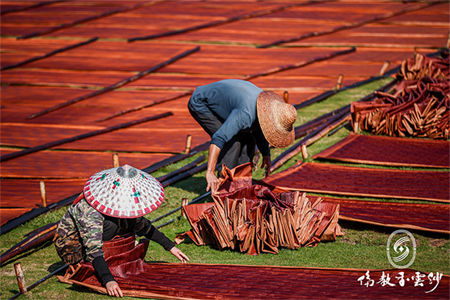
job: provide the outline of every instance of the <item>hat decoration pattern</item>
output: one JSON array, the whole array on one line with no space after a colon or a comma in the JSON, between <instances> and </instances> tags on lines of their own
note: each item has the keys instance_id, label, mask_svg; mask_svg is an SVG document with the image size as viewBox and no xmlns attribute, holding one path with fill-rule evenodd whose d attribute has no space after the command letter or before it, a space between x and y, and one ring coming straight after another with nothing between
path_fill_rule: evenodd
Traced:
<instances>
[{"instance_id":1,"label":"hat decoration pattern","mask_svg":"<svg viewBox=\"0 0 450 300\"><path fill-rule=\"evenodd\" d=\"M120 218L136 218L147 214L155 210L162 204L165 195L163 186L154 177L147 173L128 165L118 167L106 170L96 173L89 178L85 184L83 190L85 198L89 204L101 213L110 216Z\"/></svg>"}]
</instances>

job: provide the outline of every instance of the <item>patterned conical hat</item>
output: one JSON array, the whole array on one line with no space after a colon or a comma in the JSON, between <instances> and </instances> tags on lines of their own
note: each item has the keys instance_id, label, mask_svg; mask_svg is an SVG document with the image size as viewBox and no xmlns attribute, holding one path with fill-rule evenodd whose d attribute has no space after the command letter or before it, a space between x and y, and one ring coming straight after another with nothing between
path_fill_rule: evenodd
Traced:
<instances>
[{"instance_id":1,"label":"patterned conical hat","mask_svg":"<svg viewBox=\"0 0 450 300\"><path fill-rule=\"evenodd\" d=\"M149 213L157 209L163 201L164 197L164 190L161 184L151 175L128 165L118 167L106 170L96 173L89 178L86 183L83 190L85 198L90 205L103 214L114 217L121 218L135 218Z\"/></svg>"}]
</instances>

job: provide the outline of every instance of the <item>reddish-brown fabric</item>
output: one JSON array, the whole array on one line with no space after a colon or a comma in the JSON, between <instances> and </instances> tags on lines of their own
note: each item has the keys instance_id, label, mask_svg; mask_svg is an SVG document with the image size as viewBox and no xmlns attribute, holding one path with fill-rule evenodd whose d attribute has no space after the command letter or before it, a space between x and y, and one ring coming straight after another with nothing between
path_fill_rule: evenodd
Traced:
<instances>
[{"instance_id":1,"label":"reddish-brown fabric","mask_svg":"<svg viewBox=\"0 0 450 300\"><path fill-rule=\"evenodd\" d=\"M39 188L31 178L66 178L111 167L111 151L120 151L120 161L137 167L138 154L145 167L174 153L184 151L186 135L192 135L192 148L210 139L189 114L186 104L189 97L165 103L161 102L178 94L193 90L196 86L231 77L235 78L297 63L303 63L355 45L366 44L353 53L254 79L251 81L264 89L274 90L281 95L288 90L290 104L299 103L334 87L339 74L345 74L343 85L349 85L377 75L384 61L391 61L391 69L410 56L418 45L422 53L432 53L447 42L448 30L441 22L448 22L448 5L444 3L402 16L398 22L362 26L296 42L309 47L275 47L263 49L248 47L249 43L267 43L272 41L323 32L388 13L397 13L418 3L352 1L350 4L345 2L295 2L301 6L270 14L172 36L158 38L151 43L145 42L128 43L126 39L150 34L167 32L168 28L183 29L248 13L290 5L290 1L215 1L214 5L207 1L154 2L123 14L110 15L84 23L80 26L67 27L38 38L20 39L16 37L54 28L64 20L65 24L143 2L139 1L64 1L21 12L2 14L1 66L5 66L50 53L55 50L95 36L102 40L35 61L18 68L2 72L1 111L2 145L28 147L73 135L75 131L87 131L126 122L170 110L176 113L169 118L141 125L125 134L118 133L87 141L80 141L64 146L64 154L46 154L2 163L2 177L22 177L21 187L35 185L19 193L9 180L3 180L1 200L8 204L28 202L33 207L40 203ZM169 65L123 89L112 91L32 120L25 120L29 115L91 92L96 87L109 85L153 66L193 47L201 41L201 51ZM94 121L121 111L151 103L159 105L99 123ZM58 191L48 192L49 201L55 202L75 194L61 181ZM39 1L0 1L2 13L16 7L28 6ZM2 215L1 224L17 215L10 210ZM416 22L426 16L427 27ZM333 49L322 46L328 43ZM82 156L78 150L86 150ZM149 27L148 20L154 21Z\"/></svg>"},{"instance_id":2,"label":"reddish-brown fabric","mask_svg":"<svg viewBox=\"0 0 450 300\"><path fill-rule=\"evenodd\" d=\"M367 168L343 166L330 164L308 163L303 163L271 176L262 180L266 183L280 187L285 189L332 194L362 196L389 198L410 199L426 200L444 202L450 202L450 195L448 192L450 189L450 173L446 171L422 171L400 170Z\"/></svg>"},{"instance_id":3,"label":"reddish-brown fabric","mask_svg":"<svg viewBox=\"0 0 450 300\"><path fill-rule=\"evenodd\" d=\"M434 280L430 282L428 278L430 274L407 269L366 270L362 269L330 269L291 267L202 264L167 264L163 263L147 264L140 259L130 261L110 268L124 295L143 298L164 299L291 299L361 299L365 298L376 299L409 299L413 298L428 299L449 299L449 276L441 276L439 283ZM71 281L76 285L87 287L104 294L105 290L94 277L81 269ZM396 286L382 286L381 281L382 275L389 276L391 284ZM419 273L424 285L415 287L413 278L416 278ZM405 285L400 287L398 277L400 272L404 272ZM434 288L438 284L434 291L426 293Z\"/></svg>"},{"instance_id":4,"label":"reddish-brown fabric","mask_svg":"<svg viewBox=\"0 0 450 300\"><path fill-rule=\"evenodd\" d=\"M390 137L362 135L350 133L349 136L313 157L315 159L323 159L357 163L394 166L425 167L436 168L450 168L450 142L447 141Z\"/></svg>"},{"instance_id":5,"label":"reddish-brown fabric","mask_svg":"<svg viewBox=\"0 0 450 300\"><path fill-rule=\"evenodd\" d=\"M247 163L238 166L231 170L227 168L224 163L220 176L220 184L217 193L227 192L234 191L240 188L252 185L254 181L252 179L252 163Z\"/></svg>"},{"instance_id":6,"label":"reddish-brown fabric","mask_svg":"<svg viewBox=\"0 0 450 300\"><path fill-rule=\"evenodd\" d=\"M377 299L392 299L393 295L401 299L417 298L426 299L449 299L449 276L439 277L439 282L434 278L437 274L419 272L409 269L366 270L362 269L340 269L264 266L201 264L160 263L148 264L143 262L148 245L148 240L125 252L119 251L120 245L134 240L134 237L104 243L104 251L108 248L111 255L106 258L106 262L125 296L158 299L295 299L360 299L364 298ZM107 293L94 275L94 269L90 263L82 263L75 267L74 272L70 268L64 276L58 276L60 281L80 286L88 287L100 293ZM390 276L390 283L396 286L383 285L381 281L382 276ZM405 284L399 287L399 272L404 272ZM423 286L414 286L414 279L420 274ZM426 293L437 286L434 291ZM313 291L310 287L317 287Z\"/></svg>"},{"instance_id":7,"label":"reddish-brown fabric","mask_svg":"<svg viewBox=\"0 0 450 300\"><path fill-rule=\"evenodd\" d=\"M425 273L407 269L390 269L380 270L309 268L282 266L259 266L237 265L163 263L145 264L143 260L148 246L148 239L128 251L120 250L121 246L134 241L134 236L104 243L104 251L110 253L106 258L107 264L125 296L158 299L296 299L360 299L364 298L377 299L391 299L396 297L400 299L418 298L425 299L449 299L449 276L445 275L436 277L437 274ZM107 293L94 275L94 269L90 263L82 263L68 270L65 276L57 276L63 282L89 288L100 293ZM404 272L405 282L403 287L399 285L400 272ZM386 279L388 275L392 286L384 285L381 278ZM423 286L413 286L417 277Z\"/></svg>"},{"instance_id":8,"label":"reddish-brown fabric","mask_svg":"<svg viewBox=\"0 0 450 300\"><path fill-rule=\"evenodd\" d=\"M389 227L420 230L433 232L450 234L450 205L445 204L415 203L382 202L362 200L347 199L324 197L324 202L332 203L340 206L339 219ZM307 196L312 200L317 196Z\"/></svg>"}]
</instances>

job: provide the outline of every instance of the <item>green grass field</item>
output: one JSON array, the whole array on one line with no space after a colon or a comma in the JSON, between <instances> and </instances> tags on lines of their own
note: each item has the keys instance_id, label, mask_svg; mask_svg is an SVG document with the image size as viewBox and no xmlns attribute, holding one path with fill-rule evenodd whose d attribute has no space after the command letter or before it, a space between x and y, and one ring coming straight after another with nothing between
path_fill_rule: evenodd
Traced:
<instances>
[{"instance_id":1,"label":"green grass field","mask_svg":"<svg viewBox=\"0 0 450 300\"><path fill-rule=\"evenodd\" d=\"M280 249L279 255L267 254L251 256L230 250L223 251L207 246L198 247L188 239L177 247L190 257L190 262L199 263L295 266L308 267L379 269L392 269L386 255L386 246L389 236L395 229L339 221L345 235L330 243L320 243L317 247L294 250ZM52 242L48 243L11 260L0 268L0 299L7 299L19 292L14 270L14 263L22 262L27 287L63 265L54 248ZM450 245L448 236L419 232L412 232L417 243L417 256L411 268L425 272L438 272L450 275ZM391 79L383 79L361 87L339 93L324 101L299 110L296 126L351 102L356 101L387 83ZM180 206L182 198L193 199L205 193L206 185L203 172L166 189L166 199L159 209L146 216L151 220ZM106 299L110 297L93 293L89 290L60 283L55 276L31 290L27 295L21 296L22 299L85 299L89 297ZM49 223L58 221L68 208L62 208L41 216L1 236L0 252L2 253L23 239L24 234ZM175 221L159 229L172 239L178 234L191 229L189 224L178 212L155 223L155 227L175 219ZM326 136L308 147L308 161L312 161L311 157L347 136L351 129L348 125L331 136ZM146 256L146 262L177 262L176 258L156 244L151 243ZM166 167L151 175L157 177L177 169L205 153L199 153L187 160ZM298 155L286 163L278 172L294 165L302 157ZM286 149L272 149L272 159L284 151ZM254 172L254 179L263 178L262 170ZM368 200L393 201L388 199L377 199L363 198ZM212 201L207 196L203 201Z\"/></svg>"}]
</instances>

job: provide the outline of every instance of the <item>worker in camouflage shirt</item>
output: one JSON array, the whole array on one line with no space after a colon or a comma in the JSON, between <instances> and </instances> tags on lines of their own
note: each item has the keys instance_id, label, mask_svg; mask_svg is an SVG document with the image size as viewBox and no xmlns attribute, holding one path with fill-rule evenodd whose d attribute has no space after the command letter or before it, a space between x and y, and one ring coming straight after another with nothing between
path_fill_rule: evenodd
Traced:
<instances>
[{"instance_id":1,"label":"worker in camouflage shirt","mask_svg":"<svg viewBox=\"0 0 450 300\"><path fill-rule=\"evenodd\" d=\"M182 251L178 249L172 241L154 227L149 220L141 216L135 218L111 216L111 210L101 204L104 199L108 199L108 195L102 197L93 197L94 189L90 181L99 173L89 179L85 186L84 192L73 203L58 224L55 246L58 254L64 262L71 265L83 261L92 263L98 279L105 288L110 296L123 297L121 290L111 273L105 261L103 249L103 241L108 241L117 236L132 234L145 237L160 244L165 250L169 251L183 263L190 260ZM125 166L108 170L115 175L120 175L116 181L121 180L123 186L128 176L134 176L133 191L139 186L135 183L137 176L137 171L142 172L144 178L151 176L141 171L126 165ZM140 198L145 198L139 193L133 192L132 196L139 194ZM122 204L122 200L114 199L117 203ZM122 208L122 214L127 213L126 209ZM99 182L105 178L104 174L100 174L102 178ZM104 185L110 186L106 180ZM125 175L121 173L126 168ZM101 199L98 203L94 199ZM119 195L128 195L126 192ZM132 213L139 215L138 211ZM111 203L112 201L103 203Z\"/></svg>"}]
</instances>

